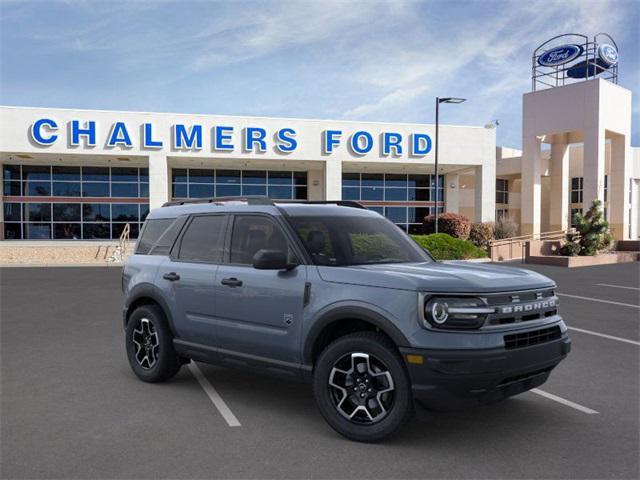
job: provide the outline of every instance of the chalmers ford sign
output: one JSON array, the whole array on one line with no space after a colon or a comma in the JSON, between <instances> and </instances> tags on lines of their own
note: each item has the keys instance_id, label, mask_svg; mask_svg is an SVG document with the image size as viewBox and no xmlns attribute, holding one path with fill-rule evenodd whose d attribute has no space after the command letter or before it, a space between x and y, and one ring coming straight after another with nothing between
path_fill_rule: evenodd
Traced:
<instances>
[{"instance_id":1,"label":"chalmers ford sign","mask_svg":"<svg viewBox=\"0 0 640 480\"><path fill-rule=\"evenodd\" d=\"M157 150L167 148L178 151L200 151L204 149L211 149L218 152L232 152L236 151L260 153L270 150L283 155L294 153L298 149L299 143L296 130L290 127L283 127L271 132L259 126L251 126L240 129L239 135L235 135L236 127L228 125L205 126L200 124L173 124L169 131L160 131L152 122L134 126L123 121L116 121L108 125L99 125L93 120L86 121L74 120L64 124L52 118L38 118L30 126L29 131L30 139L41 148L53 145L60 140L61 129L65 129L69 145L73 147L95 147L99 141L107 148L118 148L126 149L134 147L133 133L139 132L139 148L147 150ZM384 132L378 136L366 130L359 130L346 135L339 129L326 129L321 132L322 150L321 154L328 155L333 154L337 147L344 143L354 155L363 156L376 153L385 156L397 156L405 154L416 157L426 156L432 149L432 138L426 133L403 134L395 132Z\"/></svg>"}]
</instances>

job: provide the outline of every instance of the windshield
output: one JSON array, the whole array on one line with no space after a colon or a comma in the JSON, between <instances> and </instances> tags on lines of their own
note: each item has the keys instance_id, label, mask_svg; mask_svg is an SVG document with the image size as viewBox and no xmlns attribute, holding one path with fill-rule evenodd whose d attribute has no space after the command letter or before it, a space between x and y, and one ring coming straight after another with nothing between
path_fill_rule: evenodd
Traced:
<instances>
[{"instance_id":1,"label":"windshield","mask_svg":"<svg viewBox=\"0 0 640 480\"><path fill-rule=\"evenodd\" d=\"M384 217L374 216L331 216L327 217L311 216L290 216L289 220L316 265L333 266L367 265L372 264L421 262L432 261L428 254L423 250L395 225Z\"/></svg>"}]
</instances>

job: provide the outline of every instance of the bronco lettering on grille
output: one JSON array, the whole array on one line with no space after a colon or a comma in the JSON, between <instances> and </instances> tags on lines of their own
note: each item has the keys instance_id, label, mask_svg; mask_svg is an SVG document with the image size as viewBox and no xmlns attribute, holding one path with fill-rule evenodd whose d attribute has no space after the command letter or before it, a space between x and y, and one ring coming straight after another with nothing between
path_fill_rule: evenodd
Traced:
<instances>
[{"instance_id":1,"label":"bronco lettering on grille","mask_svg":"<svg viewBox=\"0 0 640 480\"><path fill-rule=\"evenodd\" d=\"M499 313L504 314L514 313L531 312L549 308L555 307L557 303L555 299L550 299L548 300L528 303L517 305L513 305L498 307Z\"/></svg>"}]
</instances>

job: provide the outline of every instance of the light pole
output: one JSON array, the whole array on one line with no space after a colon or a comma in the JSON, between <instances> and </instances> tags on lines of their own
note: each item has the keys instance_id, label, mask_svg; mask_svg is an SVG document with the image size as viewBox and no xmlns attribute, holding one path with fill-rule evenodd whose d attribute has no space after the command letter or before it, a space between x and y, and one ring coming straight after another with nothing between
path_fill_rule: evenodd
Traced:
<instances>
[{"instance_id":1,"label":"light pole","mask_svg":"<svg viewBox=\"0 0 640 480\"><path fill-rule=\"evenodd\" d=\"M436 113L435 136L435 207L435 233L438 233L438 199L439 195L438 188L439 184L438 169L439 166L438 161L438 151L439 143L438 139L439 133L439 107L440 103L449 103L458 104L467 100L463 98L453 97L443 97L445 98L436 97Z\"/></svg>"}]
</instances>

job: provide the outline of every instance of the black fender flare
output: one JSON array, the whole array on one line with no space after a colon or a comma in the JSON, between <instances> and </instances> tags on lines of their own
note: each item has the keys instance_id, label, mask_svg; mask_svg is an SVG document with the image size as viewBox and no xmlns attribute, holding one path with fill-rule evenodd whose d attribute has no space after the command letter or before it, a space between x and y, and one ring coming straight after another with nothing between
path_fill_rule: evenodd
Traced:
<instances>
[{"instance_id":1,"label":"black fender flare","mask_svg":"<svg viewBox=\"0 0 640 480\"><path fill-rule=\"evenodd\" d=\"M328 311L321 314L314 322L306 336L303 348L303 364L310 365L314 362L312 357L314 344L324 329L331 324L342 319L353 319L365 321L375 326L387 334L398 347L402 347L409 346L409 342L406 337L394 323L381 313L366 307L349 305L350 306L340 306L332 308Z\"/></svg>"},{"instance_id":2,"label":"black fender flare","mask_svg":"<svg viewBox=\"0 0 640 480\"><path fill-rule=\"evenodd\" d=\"M157 290L151 283L142 283L135 286L129 294L125 303L123 319L125 329L128 318L128 313L131 305L141 298L148 298L158 304L163 311L172 333L176 338L176 332L170 308L168 304L162 296L163 295L158 294Z\"/></svg>"}]
</instances>

